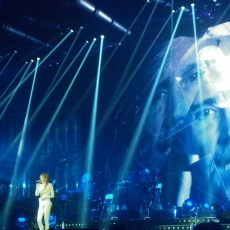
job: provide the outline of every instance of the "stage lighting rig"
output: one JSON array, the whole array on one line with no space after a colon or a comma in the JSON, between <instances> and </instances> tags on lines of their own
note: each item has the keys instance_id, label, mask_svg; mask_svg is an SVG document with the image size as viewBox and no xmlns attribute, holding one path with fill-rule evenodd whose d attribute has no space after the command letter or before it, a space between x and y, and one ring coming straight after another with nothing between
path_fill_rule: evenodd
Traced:
<instances>
[{"instance_id":1,"label":"stage lighting rig","mask_svg":"<svg viewBox=\"0 0 230 230\"><path fill-rule=\"evenodd\" d=\"M192 216L196 216L197 214L198 209L195 203L189 198L185 200L182 207L182 217L188 218Z\"/></svg>"},{"instance_id":2,"label":"stage lighting rig","mask_svg":"<svg viewBox=\"0 0 230 230\"><path fill-rule=\"evenodd\" d=\"M162 4L166 2L163 0L147 0L148 4L149 3L153 2L162 3Z\"/></svg>"},{"instance_id":3,"label":"stage lighting rig","mask_svg":"<svg viewBox=\"0 0 230 230\"><path fill-rule=\"evenodd\" d=\"M94 5L88 1L86 0L66 0L62 2L68 6L75 5L76 5L84 8L95 15L96 16L105 21L117 29L125 33L126 34L130 35L131 33L128 29L123 26L116 21L114 20L108 15L104 12L99 9Z\"/></svg>"},{"instance_id":4,"label":"stage lighting rig","mask_svg":"<svg viewBox=\"0 0 230 230\"><path fill-rule=\"evenodd\" d=\"M140 214L141 217L146 218L144 217L149 217L149 209L146 205L142 205L139 210Z\"/></svg>"},{"instance_id":5,"label":"stage lighting rig","mask_svg":"<svg viewBox=\"0 0 230 230\"><path fill-rule=\"evenodd\" d=\"M40 45L44 45L43 46L47 44L42 41L34 37L29 35L30 34L26 34L26 33L19 30L8 25L4 25L6 24L2 25L3 32L4 31L8 32L6 33L12 34L27 40L32 41L30 42L36 43Z\"/></svg>"},{"instance_id":6,"label":"stage lighting rig","mask_svg":"<svg viewBox=\"0 0 230 230\"><path fill-rule=\"evenodd\" d=\"M50 227L55 227L56 225L56 216L55 215L51 213L49 217L49 223Z\"/></svg>"},{"instance_id":7,"label":"stage lighting rig","mask_svg":"<svg viewBox=\"0 0 230 230\"><path fill-rule=\"evenodd\" d=\"M206 203L201 204L198 209L197 218L216 218L216 212L209 203L205 202Z\"/></svg>"},{"instance_id":8,"label":"stage lighting rig","mask_svg":"<svg viewBox=\"0 0 230 230\"><path fill-rule=\"evenodd\" d=\"M23 215L18 215L16 221L16 227L20 229L26 229L28 225L28 217L26 215L22 214Z\"/></svg>"}]
</instances>

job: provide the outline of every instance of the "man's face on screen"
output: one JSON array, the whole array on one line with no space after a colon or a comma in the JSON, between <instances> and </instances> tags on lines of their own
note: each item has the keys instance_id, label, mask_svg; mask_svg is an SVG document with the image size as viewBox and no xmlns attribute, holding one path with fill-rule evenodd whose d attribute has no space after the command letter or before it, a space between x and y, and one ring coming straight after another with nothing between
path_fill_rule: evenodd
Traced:
<instances>
[{"instance_id":1,"label":"man's face on screen","mask_svg":"<svg viewBox=\"0 0 230 230\"><path fill-rule=\"evenodd\" d=\"M173 120L176 122L182 122L178 129L174 130L173 131L178 144L177 149L188 158L188 162L192 164L200 160L204 162L202 166L202 172L206 172L207 175L212 176L218 181L223 176L221 180L224 179L227 170L230 170L230 66L229 57L226 56L218 47L209 46L204 48L199 52L198 59L198 65L191 63L179 74L182 79L173 93L172 103L174 103L175 108L172 114ZM183 110L182 104L186 105Z\"/></svg>"}]
</instances>

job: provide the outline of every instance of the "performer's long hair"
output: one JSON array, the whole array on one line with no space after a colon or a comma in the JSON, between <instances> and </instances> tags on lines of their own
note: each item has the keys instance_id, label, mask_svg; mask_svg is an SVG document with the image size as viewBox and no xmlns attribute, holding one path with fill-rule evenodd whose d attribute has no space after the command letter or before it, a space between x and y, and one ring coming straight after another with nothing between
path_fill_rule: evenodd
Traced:
<instances>
[{"instance_id":1,"label":"performer's long hair","mask_svg":"<svg viewBox=\"0 0 230 230\"><path fill-rule=\"evenodd\" d=\"M48 174L47 173L43 173L39 176L42 176L46 179L45 184L45 188L48 184L49 182L49 178L50 179Z\"/></svg>"}]
</instances>

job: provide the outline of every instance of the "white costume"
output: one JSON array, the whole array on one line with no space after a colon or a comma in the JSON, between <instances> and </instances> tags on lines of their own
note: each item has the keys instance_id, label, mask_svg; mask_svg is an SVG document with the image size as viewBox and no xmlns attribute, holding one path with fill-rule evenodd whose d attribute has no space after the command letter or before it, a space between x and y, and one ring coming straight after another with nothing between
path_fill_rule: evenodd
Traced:
<instances>
[{"instance_id":1,"label":"white costume","mask_svg":"<svg viewBox=\"0 0 230 230\"><path fill-rule=\"evenodd\" d=\"M43 184L39 184L36 188L35 192L35 196L39 196L40 194L39 203L39 207L37 215L37 219L38 225L40 230L44 230L44 227L42 221L43 216L44 216L45 224L45 230L48 230L49 228L49 217L52 204L50 200L50 198L54 198L54 194L53 185L50 183L49 182L46 186L44 182Z\"/></svg>"}]
</instances>

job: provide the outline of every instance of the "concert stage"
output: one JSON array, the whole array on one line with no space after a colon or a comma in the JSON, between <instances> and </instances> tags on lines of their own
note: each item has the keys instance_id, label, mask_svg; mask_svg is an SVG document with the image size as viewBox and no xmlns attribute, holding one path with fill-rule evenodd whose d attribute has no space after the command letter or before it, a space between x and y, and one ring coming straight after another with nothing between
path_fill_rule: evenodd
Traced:
<instances>
[{"instance_id":1,"label":"concert stage","mask_svg":"<svg viewBox=\"0 0 230 230\"><path fill-rule=\"evenodd\" d=\"M117 229L124 230L187 230L192 229L194 222L192 219L190 225L190 218L172 219L161 220L157 221L158 220L152 220L147 218L147 219L138 220L120 221L119 220L106 222L92 222L83 224L81 223L65 223L64 228L65 229L77 229L98 230L109 230L109 229L113 230ZM229 219L229 223L222 223L220 222L224 230L225 229L230 229L230 221ZM212 221L219 222L219 220L199 219L201 220L197 220L197 223L206 222ZM62 229L63 227L61 223L58 223L54 229Z\"/></svg>"},{"instance_id":2,"label":"concert stage","mask_svg":"<svg viewBox=\"0 0 230 230\"><path fill-rule=\"evenodd\" d=\"M230 229L230 219L227 214L225 217L217 218L199 218L195 217L183 218L170 218L171 210L150 210L149 216L144 217L140 217L140 212L138 215L138 210L136 210L136 214L133 210L126 210L125 213L117 212L118 216L111 216L109 220L103 221L97 220L91 221L87 223L75 222L77 223L69 222L64 222L58 219L56 224L52 229L74 229L97 230L118 230L116 229L123 230L190 230L196 225L200 223L209 222L216 222L221 224L224 229ZM37 229L35 225L31 230Z\"/></svg>"},{"instance_id":3,"label":"concert stage","mask_svg":"<svg viewBox=\"0 0 230 230\"><path fill-rule=\"evenodd\" d=\"M91 211L86 211L81 203L75 202L72 199L70 202L66 202L56 205L53 201L52 214L54 218L50 222L51 229L73 229L110 230L114 229L139 230L189 230L193 226L199 223L214 221L212 222L218 222L226 229L230 230L230 212L223 212L221 216L217 218L212 216L200 218L196 217L182 216L182 212L181 208L176 208L176 213L174 208L168 209L157 209L145 207L136 209L118 210L113 205L109 206L108 204L104 206L104 202L99 205L95 205L96 208L88 209ZM13 208L10 214L6 216L9 221L9 225L4 227L1 222L1 229L10 230L17 230L21 229L34 230L38 229L36 220L37 208L37 200L33 197L31 198L15 200L14 198L11 204ZM20 216L25 217L26 223L17 225L16 221ZM81 215L87 213L87 220L84 222L81 221ZM6 199L1 200L2 205L4 208Z\"/></svg>"}]
</instances>

